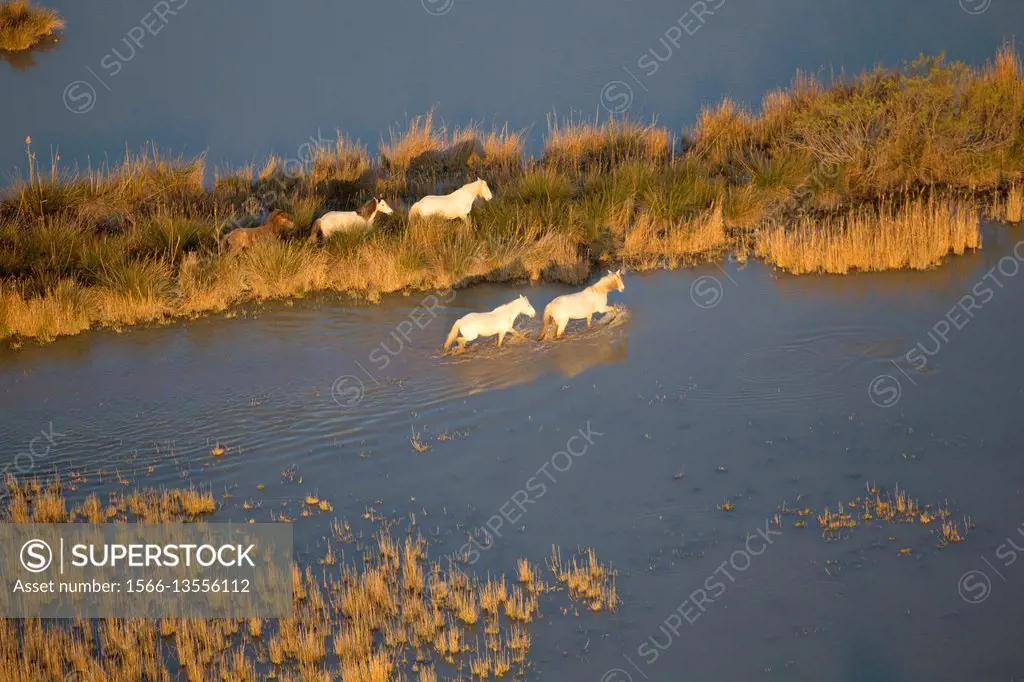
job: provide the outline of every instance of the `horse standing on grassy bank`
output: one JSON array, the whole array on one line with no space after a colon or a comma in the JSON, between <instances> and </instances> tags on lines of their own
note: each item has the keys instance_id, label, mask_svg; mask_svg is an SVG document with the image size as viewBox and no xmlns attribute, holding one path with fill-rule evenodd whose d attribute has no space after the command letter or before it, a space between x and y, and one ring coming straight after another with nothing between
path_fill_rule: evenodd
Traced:
<instances>
[{"instance_id":1,"label":"horse standing on grassy bank","mask_svg":"<svg viewBox=\"0 0 1024 682\"><path fill-rule=\"evenodd\" d=\"M316 241L319 235L326 240L332 235L338 233L352 233L367 230L371 227L378 214L390 215L394 211L384 200L374 197L355 211L334 211L326 213L313 223L309 241Z\"/></svg>"},{"instance_id":2,"label":"horse standing on grassy bank","mask_svg":"<svg viewBox=\"0 0 1024 682\"><path fill-rule=\"evenodd\" d=\"M554 322L556 326L556 338L561 338L570 319L586 319L587 327L591 326L592 316L596 313L611 313L614 317L615 309L607 304L608 293L613 290L624 291L624 286L621 276L621 269L606 275L594 284L579 292L556 297L544 309L540 339L544 339L547 333L549 323Z\"/></svg>"},{"instance_id":3,"label":"horse standing on grassy bank","mask_svg":"<svg viewBox=\"0 0 1024 682\"><path fill-rule=\"evenodd\" d=\"M275 240L279 239L281 230L295 228L294 222L280 210L274 210L262 225L254 228L237 228L228 233L223 241L227 243L229 252L237 252L252 245L258 240L271 239Z\"/></svg>"},{"instance_id":4,"label":"horse standing on grassy bank","mask_svg":"<svg viewBox=\"0 0 1024 682\"><path fill-rule=\"evenodd\" d=\"M531 318L535 316L535 311L525 296L520 295L517 299L502 305L487 313L469 313L455 322L444 344L445 352L457 341L461 349L465 348L465 344L480 337L498 335L497 345L500 349L507 332L522 337L521 333L514 329L514 322L520 314L524 314Z\"/></svg>"},{"instance_id":5,"label":"horse standing on grassy bank","mask_svg":"<svg viewBox=\"0 0 1024 682\"><path fill-rule=\"evenodd\" d=\"M411 207L409 213L410 220L415 217L426 218L436 216L448 219L459 219L469 226L469 214L477 197L488 201L492 199L492 194L486 182L480 178L463 186L450 194L441 196L431 195L425 196Z\"/></svg>"}]
</instances>

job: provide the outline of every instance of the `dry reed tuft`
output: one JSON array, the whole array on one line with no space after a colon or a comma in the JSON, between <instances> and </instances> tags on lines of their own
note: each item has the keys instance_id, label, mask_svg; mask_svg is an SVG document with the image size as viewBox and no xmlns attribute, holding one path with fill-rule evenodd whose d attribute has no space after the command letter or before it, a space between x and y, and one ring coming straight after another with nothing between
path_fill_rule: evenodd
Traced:
<instances>
[{"instance_id":1,"label":"dry reed tuft","mask_svg":"<svg viewBox=\"0 0 1024 682\"><path fill-rule=\"evenodd\" d=\"M672 267L685 260L692 262L699 257L721 252L727 244L727 240L721 205L713 205L710 209L692 220L662 221L645 212L636 217L631 228L626 232L622 255L623 259L636 269L643 270L668 265Z\"/></svg>"},{"instance_id":2,"label":"dry reed tuft","mask_svg":"<svg viewBox=\"0 0 1024 682\"><path fill-rule=\"evenodd\" d=\"M594 611L605 609L615 611L619 605L615 583L615 572L598 561L595 551L591 548L586 550L581 561L574 555L569 563L564 562L557 547L552 547L552 553L548 566L558 581L566 585L572 598L588 603L590 609Z\"/></svg>"},{"instance_id":3,"label":"dry reed tuft","mask_svg":"<svg viewBox=\"0 0 1024 682\"><path fill-rule=\"evenodd\" d=\"M1017 184L1012 184L1006 191L1005 196L997 190L993 193L991 203L987 208L987 214L991 219L1015 224L1024 221L1024 186Z\"/></svg>"},{"instance_id":4,"label":"dry reed tuft","mask_svg":"<svg viewBox=\"0 0 1024 682\"><path fill-rule=\"evenodd\" d=\"M529 561L519 561L518 582L509 592L505 575L478 578L453 565L444 571L438 562L427 562L426 541L408 534L400 544L389 534L395 523L377 519L382 525L373 542L362 547L362 559L335 572L292 565L294 615L290 618L195 620L177 618L78 621L54 627L33 619L0 622L0 677L30 682L63 678L72 671L85 678L124 682L140 679L170 682L172 670L184 680L332 679L339 670L344 679L377 682L407 677L408 669L427 682L438 679L435 661L494 677L509 675L515 665L521 677L533 639L527 625L538 616L540 587ZM212 497L192 490L138 491L112 495L109 514L94 493L67 514L62 479L16 481L8 476L9 496L3 517L14 522L66 522L81 518L97 523L137 518L155 522L189 518L212 511ZM610 574L590 552L581 568L591 580L606 586ZM484 642L469 639L482 610ZM77 473L70 480L83 481Z\"/></svg>"},{"instance_id":5,"label":"dry reed tuft","mask_svg":"<svg viewBox=\"0 0 1024 682\"><path fill-rule=\"evenodd\" d=\"M14 52L27 50L55 32L65 29L65 23L54 10L35 5L27 0L6 0L0 4L0 51Z\"/></svg>"},{"instance_id":6,"label":"dry reed tuft","mask_svg":"<svg viewBox=\"0 0 1024 682\"><path fill-rule=\"evenodd\" d=\"M700 112L697 124L693 132L692 147L691 153L702 160L713 165L724 163L744 147L751 128L751 117L738 105L729 98L724 98L715 108L705 108ZM770 115L775 110L769 110Z\"/></svg>"},{"instance_id":7,"label":"dry reed tuft","mask_svg":"<svg viewBox=\"0 0 1024 682\"><path fill-rule=\"evenodd\" d=\"M824 535L837 536L844 530L854 529L862 524L878 523L928 526L937 521L942 522L936 533L939 538L939 547L960 542L964 539L959 530L959 524L950 520L950 513L946 505L920 504L898 485L893 491L884 493L869 483L866 495L845 504L839 502L834 509L826 508L816 516ZM781 516L795 514L802 517L811 515L812 509L794 510L785 505L775 519L776 525L781 525ZM968 518L964 520L964 534L972 527ZM805 527L804 522L798 522L795 527Z\"/></svg>"},{"instance_id":8,"label":"dry reed tuft","mask_svg":"<svg viewBox=\"0 0 1024 682\"><path fill-rule=\"evenodd\" d=\"M844 274L852 270L869 271L904 268L925 269L937 264L950 253L960 254L980 246L979 220L976 207L969 201L933 198L918 198L899 205L886 201L879 207L852 210L840 219L820 223L807 218L800 220L793 230L775 222L757 235L755 253L767 261L796 274L816 272Z\"/></svg>"},{"instance_id":9,"label":"dry reed tuft","mask_svg":"<svg viewBox=\"0 0 1024 682\"><path fill-rule=\"evenodd\" d=\"M667 162L673 150L673 139L670 132L651 123L646 125L626 120L610 120L602 124L585 120L575 121L568 119L560 121L554 116L548 116L548 135L544 144L541 163L561 171L578 172L598 170L607 171L619 164L638 161L659 164Z\"/></svg>"}]
</instances>

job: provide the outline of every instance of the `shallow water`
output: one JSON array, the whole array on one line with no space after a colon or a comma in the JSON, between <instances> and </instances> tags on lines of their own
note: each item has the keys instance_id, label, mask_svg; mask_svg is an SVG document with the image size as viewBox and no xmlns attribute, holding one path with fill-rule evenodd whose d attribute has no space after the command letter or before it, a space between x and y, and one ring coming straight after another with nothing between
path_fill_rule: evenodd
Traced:
<instances>
[{"instance_id":1,"label":"shallow water","mask_svg":"<svg viewBox=\"0 0 1024 682\"><path fill-rule=\"evenodd\" d=\"M796 278L773 272L757 262L711 264L692 270L627 275L626 290L611 299L626 308L617 320L548 345L529 340L442 357L438 350L455 317L509 300L520 288L488 285L455 292L448 306L423 317L425 295L395 296L372 308L328 297L250 309L248 314L117 333L102 331L0 355L1 459L31 473L80 471L90 479L74 495L120 487L118 476L140 486L197 485L230 494L216 520L269 519L272 511L295 515L310 492L331 500L336 512L295 521L297 546L302 557L321 556L331 517L358 520L369 506L388 518L415 514L437 557L458 550L469 533L482 543L475 572L511 571L518 556L542 563L552 546L591 545L618 569L622 607L616 615L548 616L534 625L531 679L743 679L830 680L1011 679L1024 665L1018 641L1024 570L996 551L1024 522L1019 418L1024 277L1013 275L1012 247L1024 237L1018 229L986 228L984 249L927 272ZM867 484L906 489L922 503L947 501L955 519L968 515L977 525L962 544L938 549L933 525L873 525L825 540L812 516L803 530L788 516L770 545L756 539L782 504L817 511L862 494ZM921 372L905 356L917 344L935 350L929 331L981 281L994 292L961 328L952 330ZM477 530L545 467L546 492L532 496L514 530L500 526L490 541ZM44 457L15 459L50 422L58 445ZM725 590L700 610L686 600L716 573ZM570 464L555 455L582 428L593 442ZM542 284L525 290L537 310L567 287ZM977 602L980 578L958 585L967 571L984 571L994 597ZM677 607L691 620L669 620L678 632L659 628ZM414 431L432 449L416 454L408 441ZM229 454L214 460L207 451L219 439ZM539 319L519 322L535 334ZM279 473L295 466L294 483ZM246 498L263 506L243 511Z\"/></svg>"},{"instance_id":2,"label":"shallow water","mask_svg":"<svg viewBox=\"0 0 1024 682\"><path fill-rule=\"evenodd\" d=\"M981 64L1024 23L1024 5L1010 0L866 0L855 3L811 3L800 0L708 0L703 6L666 0L622 0L486 2L482 0L290 4L258 0L243 5L175 0L156 2L46 0L68 21L60 45L32 56L36 66L0 64L0 173L27 169L23 141L30 134L43 165L57 147L65 164L112 161L151 142L176 154L208 151L211 164L259 162L271 153L300 161L308 158L310 141L334 138L338 129L374 147L387 130L432 107L447 123L481 122L529 129L534 146L539 142L549 113L591 117L613 111L645 119L653 115L674 131L693 124L700 105L728 96L756 107L767 90L788 85L798 68L821 75L899 65L923 52Z\"/></svg>"}]
</instances>

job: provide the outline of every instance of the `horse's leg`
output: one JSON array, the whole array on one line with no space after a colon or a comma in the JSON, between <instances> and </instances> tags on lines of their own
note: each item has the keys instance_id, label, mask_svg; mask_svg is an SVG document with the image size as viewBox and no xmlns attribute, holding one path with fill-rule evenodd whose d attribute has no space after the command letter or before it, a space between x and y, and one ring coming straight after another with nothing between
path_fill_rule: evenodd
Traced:
<instances>
[{"instance_id":1,"label":"horse's leg","mask_svg":"<svg viewBox=\"0 0 1024 682\"><path fill-rule=\"evenodd\" d=\"M562 338L563 334L568 322L568 318L562 320L557 320L556 339Z\"/></svg>"},{"instance_id":2,"label":"horse's leg","mask_svg":"<svg viewBox=\"0 0 1024 682\"><path fill-rule=\"evenodd\" d=\"M586 317L586 322L588 330L591 326L592 318L593 313L588 313Z\"/></svg>"},{"instance_id":3,"label":"horse's leg","mask_svg":"<svg viewBox=\"0 0 1024 682\"><path fill-rule=\"evenodd\" d=\"M498 347L499 349L502 345L506 332L501 330L498 334L497 348Z\"/></svg>"}]
</instances>

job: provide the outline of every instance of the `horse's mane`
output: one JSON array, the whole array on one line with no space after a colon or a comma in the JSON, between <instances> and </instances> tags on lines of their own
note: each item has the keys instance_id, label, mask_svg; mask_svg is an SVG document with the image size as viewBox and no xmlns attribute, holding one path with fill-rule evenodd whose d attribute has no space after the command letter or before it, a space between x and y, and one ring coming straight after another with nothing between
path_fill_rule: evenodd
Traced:
<instances>
[{"instance_id":1,"label":"horse's mane","mask_svg":"<svg viewBox=\"0 0 1024 682\"><path fill-rule=\"evenodd\" d=\"M372 198L356 210L356 213L361 217L367 220L371 217L376 207L377 202L377 198Z\"/></svg>"},{"instance_id":2,"label":"horse's mane","mask_svg":"<svg viewBox=\"0 0 1024 682\"><path fill-rule=\"evenodd\" d=\"M287 222L291 221L281 209L274 209L269 215L264 223L264 224L259 227L265 227L270 226L271 228L279 230L284 228Z\"/></svg>"},{"instance_id":3,"label":"horse's mane","mask_svg":"<svg viewBox=\"0 0 1024 682\"><path fill-rule=\"evenodd\" d=\"M494 310L505 310L510 308L517 304L522 300L520 296L511 301L496 307Z\"/></svg>"},{"instance_id":4,"label":"horse's mane","mask_svg":"<svg viewBox=\"0 0 1024 682\"><path fill-rule=\"evenodd\" d=\"M587 288L599 293L604 293L609 291L613 288L616 275L610 273L602 277L594 284Z\"/></svg>"}]
</instances>

